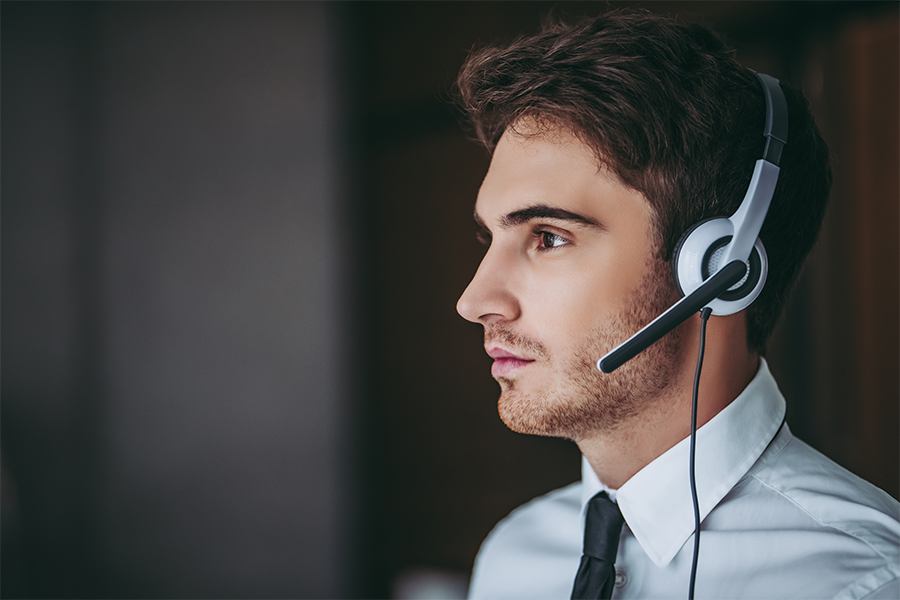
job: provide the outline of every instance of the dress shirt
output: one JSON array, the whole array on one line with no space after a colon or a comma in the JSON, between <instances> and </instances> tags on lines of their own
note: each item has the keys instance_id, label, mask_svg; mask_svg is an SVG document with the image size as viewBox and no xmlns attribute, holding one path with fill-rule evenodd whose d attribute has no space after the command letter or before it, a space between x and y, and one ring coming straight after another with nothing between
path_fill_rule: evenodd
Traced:
<instances>
[{"instance_id":1,"label":"dress shirt","mask_svg":"<svg viewBox=\"0 0 900 600\"><path fill-rule=\"evenodd\" d=\"M757 373L744 390L727 406L697 431L695 467L701 527L695 594L697 599L755 598L869 600L886 598L900 600L900 504L890 495L843 468L796 437L784 421L785 401L763 358ZM494 527L478 551L469 590L470 599L569 598L580 558L586 503L598 490L606 490L618 504L625 519L616 561L615 599L687 597L692 558L694 518L689 479L689 438L684 439L641 469L615 491L604 486L582 456L582 480L544 495L517 508Z\"/></svg>"}]
</instances>

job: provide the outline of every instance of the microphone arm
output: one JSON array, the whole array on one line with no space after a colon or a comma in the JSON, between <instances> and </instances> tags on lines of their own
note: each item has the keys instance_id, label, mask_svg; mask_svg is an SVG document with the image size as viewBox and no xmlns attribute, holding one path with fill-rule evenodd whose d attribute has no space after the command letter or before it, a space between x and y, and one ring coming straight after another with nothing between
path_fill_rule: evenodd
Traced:
<instances>
[{"instance_id":1,"label":"microphone arm","mask_svg":"<svg viewBox=\"0 0 900 600\"><path fill-rule=\"evenodd\" d=\"M620 344L597 361L597 368L604 373L610 373L658 340L722 293L741 280L747 269L747 264L740 260L733 260L726 265L705 281L695 290L683 298L625 341Z\"/></svg>"}]
</instances>

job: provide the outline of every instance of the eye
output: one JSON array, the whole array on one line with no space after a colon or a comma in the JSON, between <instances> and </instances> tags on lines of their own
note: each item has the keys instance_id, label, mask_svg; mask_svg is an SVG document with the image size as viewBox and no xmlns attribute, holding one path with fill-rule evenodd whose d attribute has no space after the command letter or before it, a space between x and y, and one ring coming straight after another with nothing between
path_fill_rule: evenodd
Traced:
<instances>
[{"instance_id":1,"label":"eye","mask_svg":"<svg viewBox=\"0 0 900 600\"><path fill-rule=\"evenodd\" d=\"M491 236L480 230L475 232L475 237L477 242L484 246L491 246Z\"/></svg>"},{"instance_id":2,"label":"eye","mask_svg":"<svg viewBox=\"0 0 900 600\"><path fill-rule=\"evenodd\" d=\"M544 252L554 250L570 244L570 241L560 235L550 231L537 229L533 233L534 237L536 237L540 244L537 249L540 252Z\"/></svg>"}]
</instances>

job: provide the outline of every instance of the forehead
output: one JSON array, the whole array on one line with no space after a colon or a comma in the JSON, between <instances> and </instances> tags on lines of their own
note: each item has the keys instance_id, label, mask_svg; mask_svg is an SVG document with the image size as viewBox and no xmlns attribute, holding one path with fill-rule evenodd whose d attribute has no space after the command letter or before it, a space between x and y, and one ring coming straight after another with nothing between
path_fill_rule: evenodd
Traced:
<instances>
[{"instance_id":1,"label":"forehead","mask_svg":"<svg viewBox=\"0 0 900 600\"><path fill-rule=\"evenodd\" d=\"M592 212L616 201L618 195L625 189L615 176L600 165L591 149L566 130L557 129L541 133L526 125L517 125L524 136L509 128L505 131L495 148L489 168L480 188L475 208L477 214L487 221L528 204L544 203L579 212Z\"/></svg>"}]
</instances>

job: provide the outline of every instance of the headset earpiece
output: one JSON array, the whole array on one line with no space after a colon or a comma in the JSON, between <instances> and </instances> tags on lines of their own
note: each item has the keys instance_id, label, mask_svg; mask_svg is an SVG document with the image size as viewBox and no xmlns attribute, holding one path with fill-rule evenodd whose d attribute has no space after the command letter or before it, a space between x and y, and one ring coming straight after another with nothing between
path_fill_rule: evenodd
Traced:
<instances>
[{"instance_id":1,"label":"headset earpiece","mask_svg":"<svg viewBox=\"0 0 900 600\"><path fill-rule=\"evenodd\" d=\"M681 236L676 244L672 255L670 259L670 263L674 280L679 287L682 293L684 293L684 288L679 280L678 271L678 262L682 247L693 231L705 223L719 217L709 217L698 222L689 227Z\"/></svg>"},{"instance_id":2,"label":"headset earpiece","mask_svg":"<svg viewBox=\"0 0 900 600\"><path fill-rule=\"evenodd\" d=\"M683 293L687 295L698 287L722 266L721 262L727 246L732 239L733 227L732 222L726 218L710 218L696 224L687 230L676 246L672 259L675 280ZM758 297L764 286L767 274L767 256L761 240L757 239L747 262L748 272L740 281L720 295L707 305L713 310L712 314L720 316L733 314L745 309Z\"/></svg>"}]
</instances>

